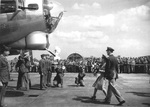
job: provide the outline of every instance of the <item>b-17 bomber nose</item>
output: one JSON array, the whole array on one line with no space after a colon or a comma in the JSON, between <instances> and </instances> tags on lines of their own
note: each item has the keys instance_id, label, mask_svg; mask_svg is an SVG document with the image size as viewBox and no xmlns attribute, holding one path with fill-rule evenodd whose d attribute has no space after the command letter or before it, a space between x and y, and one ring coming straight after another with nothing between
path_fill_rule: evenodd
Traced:
<instances>
[{"instance_id":1,"label":"b-17 bomber nose","mask_svg":"<svg viewBox=\"0 0 150 107\"><path fill-rule=\"evenodd\" d=\"M44 0L43 6L45 19L46 24L47 28L47 32L50 33L52 33L56 28L63 14L64 10L63 6L59 3L55 1L49 0Z\"/></svg>"}]
</instances>

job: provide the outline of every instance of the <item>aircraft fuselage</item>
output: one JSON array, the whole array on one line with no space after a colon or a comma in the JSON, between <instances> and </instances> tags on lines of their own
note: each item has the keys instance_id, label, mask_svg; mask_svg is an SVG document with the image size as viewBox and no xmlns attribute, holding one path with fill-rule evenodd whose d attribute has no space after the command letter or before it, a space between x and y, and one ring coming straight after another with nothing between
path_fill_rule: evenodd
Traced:
<instances>
[{"instance_id":1,"label":"aircraft fuselage","mask_svg":"<svg viewBox=\"0 0 150 107\"><path fill-rule=\"evenodd\" d=\"M49 43L47 35L49 32L49 34L53 32L58 24L61 18L63 13L63 9L59 9L59 12L58 9L59 5L58 5L54 3L49 0L0 0L0 45L2 44L7 45L13 48L18 49L27 49L40 50L45 48ZM57 16L53 16L52 13L58 13ZM41 32L45 32L44 33L40 33ZM39 33L41 34L40 36Z\"/></svg>"},{"instance_id":2,"label":"aircraft fuselage","mask_svg":"<svg viewBox=\"0 0 150 107\"><path fill-rule=\"evenodd\" d=\"M42 4L42 0L41 1L41 2L35 2L36 3L38 3L39 7L39 9L37 10L29 10L25 9L23 10L16 7L18 3L17 4L17 0L16 0L14 4L14 5L16 9L14 12L2 13L0 15L0 44L9 44L18 40L26 36L32 32L35 31L44 31L46 29L45 20L44 18ZM32 1L27 4L26 2L22 2L22 5L27 6L29 4L34 2L32 2L34 0L29 0L27 1ZM13 0L9 0L11 1Z\"/></svg>"}]
</instances>

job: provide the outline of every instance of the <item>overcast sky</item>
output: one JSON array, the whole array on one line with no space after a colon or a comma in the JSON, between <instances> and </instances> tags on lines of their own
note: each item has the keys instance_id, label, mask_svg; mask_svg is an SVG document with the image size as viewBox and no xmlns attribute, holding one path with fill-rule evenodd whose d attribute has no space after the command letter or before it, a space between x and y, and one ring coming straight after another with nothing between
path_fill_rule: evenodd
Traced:
<instances>
[{"instance_id":1,"label":"overcast sky","mask_svg":"<svg viewBox=\"0 0 150 107\"><path fill-rule=\"evenodd\" d=\"M111 47L115 49L114 54L116 55L136 57L139 56L150 55L150 0L56 0L61 3L67 12L65 12L63 17L55 31L50 36L51 47L50 48L53 52L56 46L60 47L61 49L60 57L64 59L70 54L75 52L80 54L85 57L91 56L100 57L104 54L106 54L106 50L107 46ZM34 56L39 58L40 54L44 51L34 51Z\"/></svg>"}]
</instances>

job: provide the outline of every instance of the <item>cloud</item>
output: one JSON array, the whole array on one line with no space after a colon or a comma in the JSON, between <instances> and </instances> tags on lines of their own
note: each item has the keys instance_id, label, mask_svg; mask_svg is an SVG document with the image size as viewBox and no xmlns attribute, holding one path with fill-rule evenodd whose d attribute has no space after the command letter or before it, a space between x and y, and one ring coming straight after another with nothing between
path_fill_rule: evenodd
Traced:
<instances>
[{"instance_id":1,"label":"cloud","mask_svg":"<svg viewBox=\"0 0 150 107\"><path fill-rule=\"evenodd\" d=\"M92 7L98 8L102 7L101 6L99 3L95 2L92 4Z\"/></svg>"},{"instance_id":2,"label":"cloud","mask_svg":"<svg viewBox=\"0 0 150 107\"><path fill-rule=\"evenodd\" d=\"M124 31L135 30L135 25L139 24L142 22L140 21L145 21L150 20L150 9L149 7L145 5L140 5L142 6L133 7L135 8L124 9L112 14L98 15L100 16L95 15L91 15L77 16L65 17L64 20L70 22L72 21L72 25L73 23L77 24L77 26L84 28L88 28L90 29L103 27L114 27L116 29L120 29L120 31ZM101 7L99 3L96 2L90 5L86 4L77 4L79 3L74 4L73 8L76 9L93 9L94 6L96 10L96 7Z\"/></svg>"},{"instance_id":3,"label":"cloud","mask_svg":"<svg viewBox=\"0 0 150 107\"><path fill-rule=\"evenodd\" d=\"M149 6L150 8L150 1L146 3L146 6Z\"/></svg>"},{"instance_id":4,"label":"cloud","mask_svg":"<svg viewBox=\"0 0 150 107\"><path fill-rule=\"evenodd\" d=\"M119 30L124 32L124 31L128 32L131 31L135 31L133 32L139 31L139 29L141 26L142 22L147 21L150 19L150 8L144 5L140 5L142 6L133 7L135 8L125 9L114 14L113 13L114 17L114 28L118 29L116 30L120 29Z\"/></svg>"},{"instance_id":5,"label":"cloud","mask_svg":"<svg viewBox=\"0 0 150 107\"><path fill-rule=\"evenodd\" d=\"M70 32L68 35L71 33L70 31L73 31L72 33L71 35L73 34L78 36L79 37L75 37L74 40L78 41L82 39L84 39L83 32L92 31L98 31L107 33L110 37L114 35L115 35L115 37L121 38L121 36L122 36L131 35L135 37L136 35L139 39L141 32L149 33L148 32L148 26L149 26L145 20L146 19L149 17L150 17L149 12L150 12L150 8L144 5L140 5L142 6L139 6L132 8L121 10L117 12L112 14L101 15L95 16L97 15L84 15L86 16L73 15L65 17L63 17L62 25L63 25L62 29L63 29L62 31ZM81 33L77 34L77 32L75 33L74 31L79 31L80 33L82 30L82 35ZM92 37L91 35L90 37ZM126 32L126 35L125 34Z\"/></svg>"},{"instance_id":6,"label":"cloud","mask_svg":"<svg viewBox=\"0 0 150 107\"><path fill-rule=\"evenodd\" d=\"M62 20L63 25L70 26L74 25L75 28L76 26L79 30L79 28L83 29L81 28L89 29L93 29L93 27L113 27L114 25L114 15L112 14L106 14L108 15L100 16L88 15L84 16L80 16L74 15L66 17L63 17L63 22Z\"/></svg>"},{"instance_id":7,"label":"cloud","mask_svg":"<svg viewBox=\"0 0 150 107\"><path fill-rule=\"evenodd\" d=\"M126 21L127 22L128 21L132 21L145 20L149 19L150 15L150 8L144 5L136 7L135 8L125 9L119 12L115 15L118 21L119 20Z\"/></svg>"},{"instance_id":8,"label":"cloud","mask_svg":"<svg viewBox=\"0 0 150 107\"><path fill-rule=\"evenodd\" d=\"M50 36L51 46L51 50L53 50L53 44L55 47L55 45L59 46L62 50L62 55L63 53L66 57L66 52L67 54L69 53L78 52L76 53L84 54L86 56L95 55L93 54L98 54L99 47L101 50L102 48L102 46L108 43L109 39L109 36L108 36L104 33L100 31L84 31L86 32L74 31L69 32L59 31L58 30L56 31L52 34Z\"/></svg>"},{"instance_id":9,"label":"cloud","mask_svg":"<svg viewBox=\"0 0 150 107\"><path fill-rule=\"evenodd\" d=\"M81 10L79 9L84 9L83 5L79 5L78 3L75 3L72 8L74 9Z\"/></svg>"},{"instance_id":10,"label":"cloud","mask_svg":"<svg viewBox=\"0 0 150 107\"><path fill-rule=\"evenodd\" d=\"M55 35L52 37L56 37L65 41L68 42L70 41L75 43L78 42L84 42L84 43L88 41L90 41L97 44L104 43L106 43L109 39L109 37L102 32L100 31L93 31L81 32L77 31L67 32L56 31L53 35Z\"/></svg>"},{"instance_id":11,"label":"cloud","mask_svg":"<svg viewBox=\"0 0 150 107\"><path fill-rule=\"evenodd\" d=\"M107 14L109 15L99 16L92 16L94 15L89 16L89 15L84 17L84 19L82 25L82 26L87 27L87 26L90 27L90 26L93 27L95 26L98 27L113 26L114 26L114 15L112 14Z\"/></svg>"},{"instance_id":12,"label":"cloud","mask_svg":"<svg viewBox=\"0 0 150 107\"><path fill-rule=\"evenodd\" d=\"M142 21L144 21L150 19L150 8L148 6L142 5L143 6L133 7L135 8L125 9L117 12L117 13L102 15L86 15L82 16L74 15L66 17L63 17L63 21L64 25L68 24L72 26L73 25L79 28L79 26L82 30L82 28L87 29L99 28L104 27L113 27L113 29L120 29L120 31L126 31L133 30L135 29L135 25L136 25ZM80 5L76 3L74 6L77 9L83 9L91 7L89 5L85 4L80 4ZM98 5L97 3L93 3L93 7L97 7ZM134 26L134 29L133 28Z\"/></svg>"},{"instance_id":13,"label":"cloud","mask_svg":"<svg viewBox=\"0 0 150 107\"><path fill-rule=\"evenodd\" d=\"M138 40L132 39L117 39L117 44L119 44L119 47L126 49L130 48L134 48L135 50L135 48L140 49L141 47L140 42Z\"/></svg>"},{"instance_id":14,"label":"cloud","mask_svg":"<svg viewBox=\"0 0 150 107\"><path fill-rule=\"evenodd\" d=\"M72 7L73 9L78 10L86 10L90 9L101 8L101 5L99 3L95 2L94 3L90 5L88 4L81 4L75 3Z\"/></svg>"},{"instance_id":15,"label":"cloud","mask_svg":"<svg viewBox=\"0 0 150 107\"><path fill-rule=\"evenodd\" d=\"M123 24L120 29L122 30L120 31L128 31L129 29L129 27L125 24Z\"/></svg>"},{"instance_id":16,"label":"cloud","mask_svg":"<svg viewBox=\"0 0 150 107\"><path fill-rule=\"evenodd\" d=\"M138 54L139 55L145 55L141 53L142 51L143 50L148 53L145 48L146 46L146 49L149 45L147 46L148 42L147 41L143 39L143 35L146 36L143 34L149 34L147 29L149 28L148 21L150 17L150 8L147 6L143 5L135 7L118 11L115 13L108 14L102 15L93 15L95 14L89 15L84 15L80 16L76 15L68 16L64 16L62 22L62 26L64 26L60 29L63 31L55 31L55 40L58 39L63 40L65 43L69 48L71 51L71 47L76 47L77 50L83 51L87 53L92 50L95 51L101 47L102 47L102 50L105 50L104 47L111 46L115 48L117 53L117 54L124 55L133 56ZM78 3L78 8L82 8L83 9L88 8L88 5L79 5Z\"/></svg>"},{"instance_id":17,"label":"cloud","mask_svg":"<svg viewBox=\"0 0 150 107\"><path fill-rule=\"evenodd\" d=\"M150 8L144 5L134 8L132 8L127 11L127 14L130 16L138 17L139 18L143 18L141 19L145 18L144 19L149 17L150 15Z\"/></svg>"},{"instance_id":18,"label":"cloud","mask_svg":"<svg viewBox=\"0 0 150 107\"><path fill-rule=\"evenodd\" d=\"M54 33L54 36L65 41L78 42L83 41L85 39L83 35L82 37L82 33L78 31L74 31L67 33L69 32L64 32L58 31Z\"/></svg>"}]
</instances>

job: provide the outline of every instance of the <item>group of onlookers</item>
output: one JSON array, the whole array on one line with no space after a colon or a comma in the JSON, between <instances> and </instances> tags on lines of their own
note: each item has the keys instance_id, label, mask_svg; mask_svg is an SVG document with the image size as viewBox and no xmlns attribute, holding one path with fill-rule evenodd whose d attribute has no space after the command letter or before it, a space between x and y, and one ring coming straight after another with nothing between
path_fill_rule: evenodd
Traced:
<instances>
[{"instance_id":1,"label":"group of onlookers","mask_svg":"<svg viewBox=\"0 0 150 107\"><path fill-rule=\"evenodd\" d=\"M118 57L120 56L117 57L118 63L119 73L150 73L150 56L138 57ZM64 66L65 65L67 73L68 72L77 72L79 71L79 67L81 64L85 66L85 72L87 73L91 73L92 71L92 69L95 63L101 64L102 60L101 58L85 58L87 59L79 60L61 60L58 62L63 62ZM29 70L31 71L29 72L38 72L39 62L40 61L34 61L31 66ZM15 66L17 61L16 60L16 59L10 63L12 70L11 68L10 72L15 71L17 70L15 69L13 70L14 67L12 66ZM52 69L52 72L54 72L54 69Z\"/></svg>"},{"instance_id":2,"label":"group of onlookers","mask_svg":"<svg viewBox=\"0 0 150 107\"><path fill-rule=\"evenodd\" d=\"M118 63L118 72L121 73L150 73L150 56L147 56L143 57L135 57L137 58L131 57L117 57ZM91 73L94 65L97 64L98 64L98 65L102 63L102 59L100 58L92 58L94 59L89 58L89 59L81 61L76 60L74 61L66 61L67 63L66 62L66 67L68 72L78 72L79 66L80 66L80 62L83 62L85 67L85 72L87 73Z\"/></svg>"},{"instance_id":3,"label":"group of onlookers","mask_svg":"<svg viewBox=\"0 0 150 107\"><path fill-rule=\"evenodd\" d=\"M118 63L119 73L150 73L150 56L146 56L144 57L139 57L135 58L127 57L119 57L117 58L118 60L119 65Z\"/></svg>"}]
</instances>

